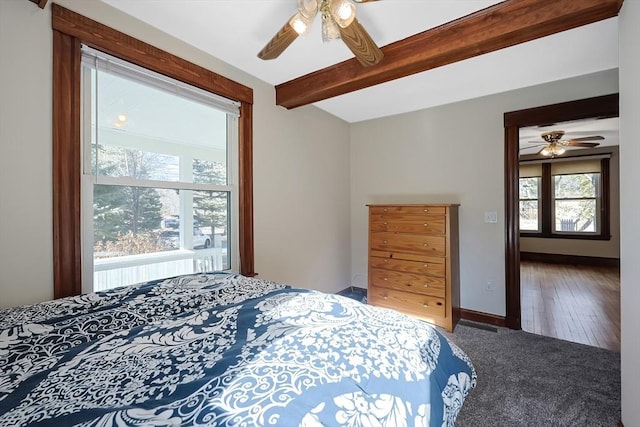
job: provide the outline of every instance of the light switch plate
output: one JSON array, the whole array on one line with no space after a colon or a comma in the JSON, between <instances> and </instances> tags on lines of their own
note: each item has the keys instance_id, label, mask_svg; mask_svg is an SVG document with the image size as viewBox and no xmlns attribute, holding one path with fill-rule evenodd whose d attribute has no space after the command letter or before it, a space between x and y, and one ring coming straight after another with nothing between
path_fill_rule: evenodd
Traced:
<instances>
[{"instance_id":1,"label":"light switch plate","mask_svg":"<svg viewBox=\"0 0 640 427\"><path fill-rule=\"evenodd\" d=\"M497 212L485 212L484 215L484 222L487 223L497 223Z\"/></svg>"}]
</instances>

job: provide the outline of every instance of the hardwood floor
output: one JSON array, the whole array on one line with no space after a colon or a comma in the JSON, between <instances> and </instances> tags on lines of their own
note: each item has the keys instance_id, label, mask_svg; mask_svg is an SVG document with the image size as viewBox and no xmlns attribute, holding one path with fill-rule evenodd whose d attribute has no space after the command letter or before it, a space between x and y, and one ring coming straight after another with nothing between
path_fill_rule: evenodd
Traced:
<instances>
[{"instance_id":1,"label":"hardwood floor","mask_svg":"<svg viewBox=\"0 0 640 427\"><path fill-rule=\"evenodd\" d=\"M545 263L529 261L522 261L520 266L521 278L521 293L522 327L524 331L613 350L620 351L620 289L619 268Z\"/></svg>"}]
</instances>

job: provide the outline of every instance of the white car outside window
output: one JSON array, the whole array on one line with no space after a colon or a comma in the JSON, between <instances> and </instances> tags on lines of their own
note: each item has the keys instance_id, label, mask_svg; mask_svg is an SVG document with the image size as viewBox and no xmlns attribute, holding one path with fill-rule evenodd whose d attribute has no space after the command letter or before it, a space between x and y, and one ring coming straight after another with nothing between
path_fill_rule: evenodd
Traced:
<instances>
[{"instance_id":1,"label":"white car outside window","mask_svg":"<svg viewBox=\"0 0 640 427\"><path fill-rule=\"evenodd\" d=\"M161 232L160 237L161 245L169 249L178 249L180 246L180 236L178 230L165 230ZM199 248L211 248L211 238L207 235L202 232L200 228L195 228L193 236L193 245L194 249Z\"/></svg>"}]
</instances>

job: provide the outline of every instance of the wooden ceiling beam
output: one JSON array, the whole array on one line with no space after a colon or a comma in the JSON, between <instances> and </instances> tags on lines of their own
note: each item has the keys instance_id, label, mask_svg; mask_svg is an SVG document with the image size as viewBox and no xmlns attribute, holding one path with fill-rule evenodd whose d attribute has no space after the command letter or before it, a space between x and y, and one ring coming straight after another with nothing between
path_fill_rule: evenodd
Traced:
<instances>
[{"instance_id":1,"label":"wooden ceiling beam","mask_svg":"<svg viewBox=\"0 0 640 427\"><path fill-rule=\"evenodd\" d=\"M623 0L508 0L383 47L384 58L375 66L365 68L354 58L314 72L276 86L276 104L289 109L305 105L463 60L553 34L616 16L621 8Z\"/></svg>"}]
</instances>

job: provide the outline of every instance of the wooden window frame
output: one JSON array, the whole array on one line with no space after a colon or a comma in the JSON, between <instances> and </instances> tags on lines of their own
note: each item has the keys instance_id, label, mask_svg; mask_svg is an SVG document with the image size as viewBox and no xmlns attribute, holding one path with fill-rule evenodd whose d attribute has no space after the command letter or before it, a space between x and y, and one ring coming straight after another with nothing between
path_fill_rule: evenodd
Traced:
<instances>
[{"instance_id":1,"label":"wooden window frame","mask_svg":"<svg viewBox=\"0 0 640 427\"><path fill-rule=\"evenodd\" d=\"M80 99L81 93L81 45L84 44L125 60L224 97L240 102L239 135L238 139L239 173L238 191L240 274L254 277L253 196L253 90L213 72L69 10L54 3L52 7L53 47L53 249L54 271L54 298L82 294L81 205L81 130Z\"/></svg>"},{"instance_id":2,"label":"wooden window frame","mask_svg":"<svg viewBox=\"0 0 640 427\"><path fill-rule=\"evenodd\" d=\"M601 193L600 197L595 197L600 199L599 214L598 218L601 224L599 233L583 234L567 232L558 233L553 231L554 225L554 215L555 207L552 181L554 176L551 172L551 163L549 162L542 164L539 205L539 214L541 217L541 231L537 232L529 231L520 231L520 237L533 238L567 239L586 240L611 240L610 229L610 162L610 158L601 158L601 164L600 179Z\"/></svg>"}]
</instances>

